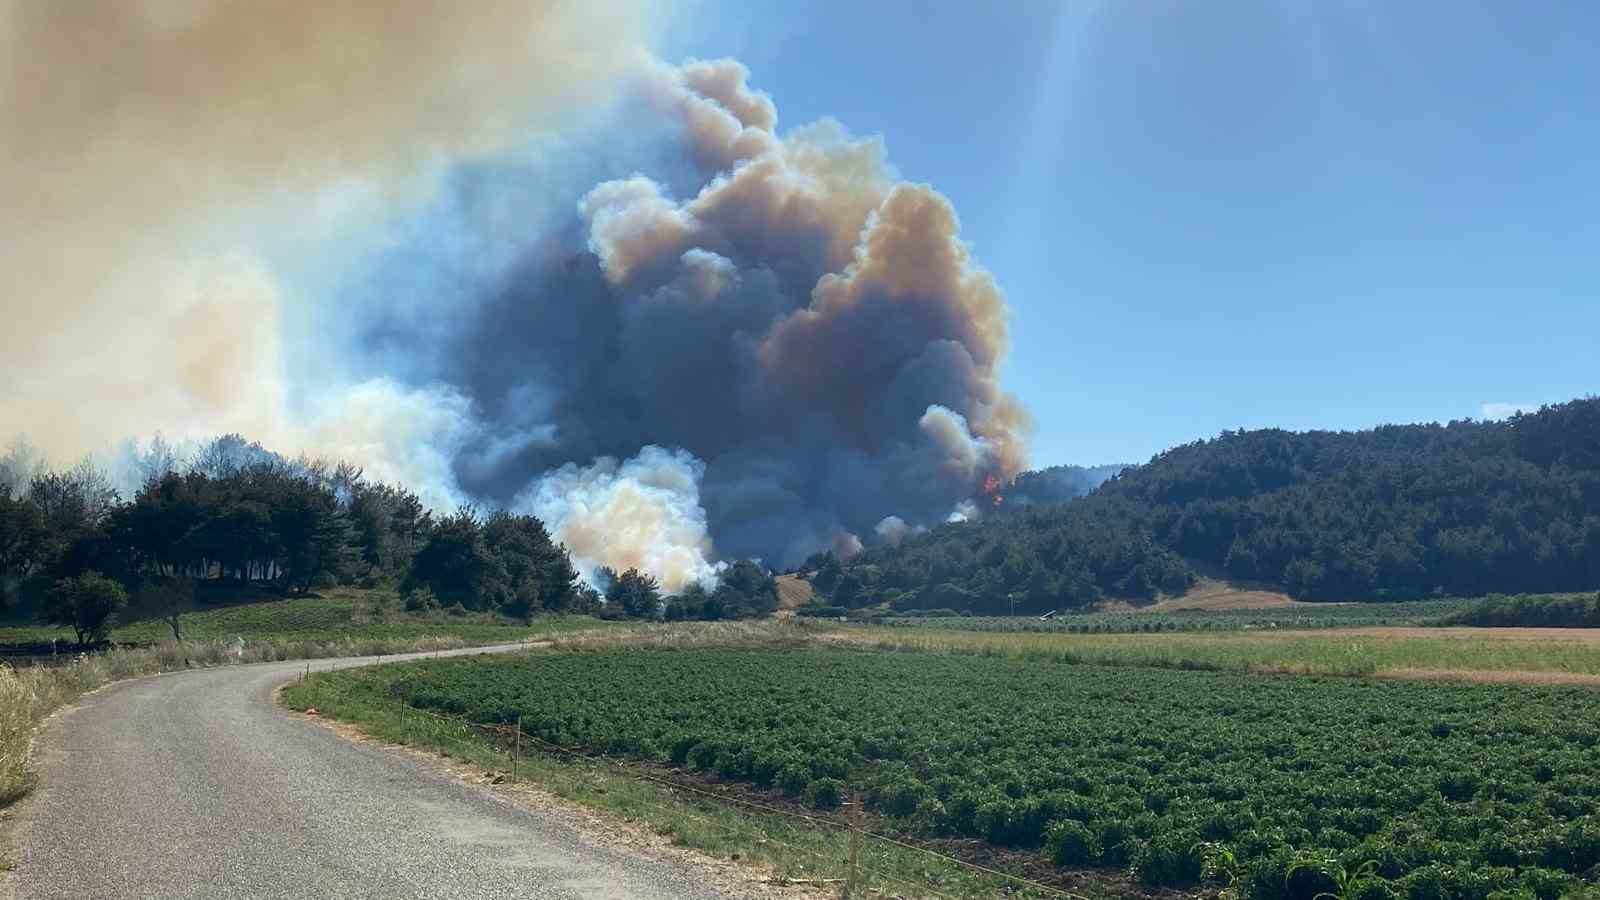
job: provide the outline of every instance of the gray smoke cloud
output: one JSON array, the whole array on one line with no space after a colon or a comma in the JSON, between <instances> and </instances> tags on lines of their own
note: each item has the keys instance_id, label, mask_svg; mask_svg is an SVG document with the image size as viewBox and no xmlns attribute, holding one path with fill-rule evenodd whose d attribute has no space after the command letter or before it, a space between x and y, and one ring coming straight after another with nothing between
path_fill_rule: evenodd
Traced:
<instances>
[{"instance_id":1,"label":"gray smoke cloud","mask_svg":"<svg viewBox=\"0 0 1600 900\"><path fill-rule=\"evenodd\" d=\"M582 526L567 530L566 505L620 510L595 492L623 491L648 508L651 522L687 510L678 527L644 531L677 534L673 583L721 558L751 557L789 565L820 549L851 553L867 538L895 541L917 527L942 521L988 483L1007 481L1025 466L1027 417L999 382L998 368L1007 346L1005 304L992 276L972 260L950 203L930 187L898 181L878 139L854 137L829 121L779 133L773 100L750 87L742 64L722 60L655 67L635 90L672 126L692 180L635 173L596 184L577 200L574 220L549 226L497 294L482 301L475 324L456 336L441 371L429 373L475 401L485 438L459 455L454 472L469 495L518 500L551 521L558 537L587 546L584 558L624 566L648 555L638 541ZM652 447L689 455L697 478L665 477L662 466L681 469L683 459ZM668 481L681 487L667 499L659 485Z\"/></svg>"},{"instance_id":2,"label":"gray smoke cloud","mask_svg":"<svg viewBox=\"0 0 1600 900\"><path fill-rule=\"evenodd\" d=\"M358 0L308 6L287 0L145 0L100 4L0 1L0 321L0 423L25 433L56 463L121 446L130 481L158 431L179 445L237 430L277 450L352 459L374 478L408 483L435 507L467 500L537 512L585 565L646 568L671 588L714 579L719 560L751 556L779 566L831 547L845 554L937 522L1025 466L1027 417L998 381L1007 342L1004 297L962 241L952 205L932 188L899 180L881 143L828 120L780 132L776 105L734 60L662 64L647 53L650 17L635 0L455 3ZM495 263L470 272L454 296L316 291L285 275L281 261L338 258L353 236L387 231L444 192L451 176L505 159L620 103L627 114L538 189L539 212L503 209L486 236L470 234L471 223L419 232L417 248L493 246Z\"/></svg>"}]
</instances>

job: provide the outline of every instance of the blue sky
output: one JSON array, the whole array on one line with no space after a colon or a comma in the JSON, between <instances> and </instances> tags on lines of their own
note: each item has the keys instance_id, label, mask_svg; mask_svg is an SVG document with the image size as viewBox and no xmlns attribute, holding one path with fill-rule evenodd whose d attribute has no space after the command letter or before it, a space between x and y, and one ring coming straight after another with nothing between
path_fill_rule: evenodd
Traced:
<instances>
[{"instance_id":1,"label":"blue sky","mask_svg":"<svg viewBox=\"0 0 1600 900\"><path fill-rule=\"evenodd\" d=\"M1485 404L1540 404L1600 391L1594 339L1600 334L1600 115L1600 4L1330 0L1153 1L1088 3L998 2L986 16L956 2L705 0L662 38L664 57L736 55L753 69L753 82L774 95L784 128L832 115L857 133L881 133L903 177L933 184L953 199L978 258L998 275L1013 309L1013 349L1006 380L1037 418L1036 464L1140 461L1172 445L1237 427L1341 428L1481 416Z\"/></svg>"}]
</instances>

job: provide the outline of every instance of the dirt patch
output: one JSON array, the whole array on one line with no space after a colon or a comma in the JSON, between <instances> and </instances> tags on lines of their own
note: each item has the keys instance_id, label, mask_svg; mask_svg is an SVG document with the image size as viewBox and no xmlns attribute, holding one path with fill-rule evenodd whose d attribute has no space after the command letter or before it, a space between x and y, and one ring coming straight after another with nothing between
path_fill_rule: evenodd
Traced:
<instances>
[{"instance_id":1,"label":"dirt patch","mask_svg":"<svg viewBox=\"0 0 1600 900\"><path fill-rule=\"evenodd\" d=\"M780 575L775 578L778 593L780 610L791 610L810 603L814 597L814 589L810 582L797 575Z\"/></svg>"}]
</instances>

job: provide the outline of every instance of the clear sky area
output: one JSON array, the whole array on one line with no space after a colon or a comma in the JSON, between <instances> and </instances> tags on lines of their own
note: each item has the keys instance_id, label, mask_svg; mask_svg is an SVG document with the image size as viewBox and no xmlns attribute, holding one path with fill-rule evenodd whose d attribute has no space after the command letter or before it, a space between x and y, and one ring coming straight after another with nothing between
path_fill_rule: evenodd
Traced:
<instances>
[{"instance_id":1,"label":"clear sky area","mask_svg":"<svg viewBox=\"0 0 1600 900\"><path fill-rule=\"evenodd\" d=\"M1037 420L1036 464L1138 462L1169 446L1239 427L1337 428L1502 415L1511 408L1593 394L1600 385L1595 346L1600 330L1600 193L1596 149L1600 144L1600 5L1592 3L1396 2L1265 0L970 4L896 1L796 3L704 2L663 38L665 58L737 56L751 67L753 84L772 93L787 128L832 115L856 133L880 134L903 177L932 184L953 200L978 259L996 274L1012 306L1012 351L1005 376Z\"/></svg>"}]
</instances>

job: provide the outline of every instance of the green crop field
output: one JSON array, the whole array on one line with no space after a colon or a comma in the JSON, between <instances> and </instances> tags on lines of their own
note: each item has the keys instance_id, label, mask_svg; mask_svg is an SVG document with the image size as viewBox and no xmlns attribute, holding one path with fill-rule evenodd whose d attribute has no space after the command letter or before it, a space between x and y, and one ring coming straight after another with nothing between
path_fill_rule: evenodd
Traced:
<instances>
[{"instance_id":1,"label":"green crop field","mask_svg":"<svg viewBox=\"0 0 1600 900\"><path fill-rule=\"evenodd\" d=\"M1276 676L1103 667L999 656L839 649L622 649L534 654L508 659L427 662L337 674L344 691L486 722L522 721L526 733L559 745L659 762L790 796L826 809L854 790L896 830L929 838L971 838L1043 854L1061 866L1129 868L1148 885L1192 885L1207 858L1246 897L1311 897L1345 879L1360 897L1483 897L1505 889L1551 898L1592 878L1600 856L1600 696L1587 689Z\"/></svg>"}]
</instances>

